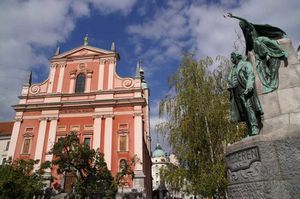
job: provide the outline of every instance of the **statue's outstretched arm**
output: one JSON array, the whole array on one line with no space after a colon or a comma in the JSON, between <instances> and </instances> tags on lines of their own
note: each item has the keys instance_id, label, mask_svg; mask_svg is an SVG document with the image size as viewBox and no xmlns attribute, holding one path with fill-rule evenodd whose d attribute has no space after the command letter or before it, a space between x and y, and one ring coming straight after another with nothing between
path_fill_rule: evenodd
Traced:
<instances>
[{"instance_id":1,"label":"statue's outstretched arm","mask_svg":"<svg viewBox=\"0 0 300 199\"><path fill-rule=\"evenodd\" d=\"M228 17L237 19L244 22L246 24L250 26L252 25L245 19L237 16L235 16L231 13L228 13L227 15Z\"/></svg>"}]
</instances>

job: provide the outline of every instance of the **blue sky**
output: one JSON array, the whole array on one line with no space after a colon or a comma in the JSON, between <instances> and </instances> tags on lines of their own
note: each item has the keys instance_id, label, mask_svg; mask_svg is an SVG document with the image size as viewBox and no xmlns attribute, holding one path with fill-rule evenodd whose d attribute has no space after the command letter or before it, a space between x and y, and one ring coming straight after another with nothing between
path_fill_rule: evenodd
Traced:
<instances>
[{"instance_id":1,"label":"blue sky","mask_svg":"<svg viewBox=\"0 0 300 199\"><path fill-rule=\"evenodd\" d=\"M82 45L85 34L89 35L89 45L105 49L110 49L111 43L114 41L121 56L121 60L117 65L118 73L122 76L133 76L137 60L142 58L145 72L145 76L151 91L151 122L152 128L159 120L157 115L158 101L168 92L167 77L177 69L183 52L188 51L194 53L196 58L221 55L228 56L233 49L234 42L237 38L237 33L241 34L237 21L232 19L225 19L222 15L229 12L242 16L255 23L268 23L281 28L285 30L294 43L294 47L298 47L300 40L300 0L267 0L263 1L257 0L216 0L210 1L200 0L196 1L158 0L53 0L1 0L0 5L0 93L0 121L13 120L14 112L10 106L17 103L22 87L31 69L33 72L33 82L41 82L47 78L49 69L49 60L58 45L63 52ZM156 142L156 135L152 129L153 144Z\"/></svg>"}]
</instances>

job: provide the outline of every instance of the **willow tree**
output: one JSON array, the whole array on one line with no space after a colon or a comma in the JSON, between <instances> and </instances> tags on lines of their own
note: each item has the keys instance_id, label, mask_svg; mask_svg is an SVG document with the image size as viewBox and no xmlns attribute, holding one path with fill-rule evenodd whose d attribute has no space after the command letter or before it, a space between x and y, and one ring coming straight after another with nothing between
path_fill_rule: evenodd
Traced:
<instances>
[{"instance_id":1,"label":"willow tree","mask_svg":"<svg viewBox=\"0 0 300 199\"><path fill-rule=\"evenodd\" d=\"M191 55L185 55L178 69L169 79L169 85L170 91L160 103L160 117L166 117L167 121L157 126L158 130L162 133L166 135L174 153L178 160L178 164L169 166L163 173L165 180L174 191L184 188L188 193L210 197L223 198L226 194L226 184L227 186L224 152L226 144L236 141L242 137L242 128L230 122L229 115L229 93L226 88L227 81L226 76L230 62L229 60L219 56L214 60L208 57L197 62Z\"/></svg>"}]
</instances>

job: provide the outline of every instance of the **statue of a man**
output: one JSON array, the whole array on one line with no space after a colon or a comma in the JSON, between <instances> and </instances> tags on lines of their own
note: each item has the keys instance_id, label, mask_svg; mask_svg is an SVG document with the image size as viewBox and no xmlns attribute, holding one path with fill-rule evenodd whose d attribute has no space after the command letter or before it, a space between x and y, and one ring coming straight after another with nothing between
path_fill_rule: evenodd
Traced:
<instances>
[{"instance_id":1,"label":"statue of a man","mask_svg":"<svg viewBox=\"0 0 300 199\"><path fill-rule=\"evenodd\" d=\"M278 73L279 66L282 59L286 59L288 56L287 52L281 47L277 41L279 39L286 37L286 33L281 29L267 24L263 25L255 24L249 22L245 19L235 16L228 12L227 16L229 17L238 19L240 21L239 24L243 32L245 40L246 46L246 57L249 51L254 51L256 58L256 67L258 75L260 80L263 85L263 93L268 93L273 91L277 89L279 84Z\"/></svg>"},{"instance_id":2,"label":"statue of a man","mask_svg":"<svg viewBox=\"0 0 300 199\"><path fill-rule=\"evenodd\" d=\"M231 117L232 121L237 122L246 122L247 127L248 131L248 136L253 136L258 134L262 126L261 121L263 111L255 89L255 78L253 70L251 63L243 59L242 55L233 52L231 55L231 61L233 65L228 77L228 89L230 92Z\"/></svg>"}]
</instances>

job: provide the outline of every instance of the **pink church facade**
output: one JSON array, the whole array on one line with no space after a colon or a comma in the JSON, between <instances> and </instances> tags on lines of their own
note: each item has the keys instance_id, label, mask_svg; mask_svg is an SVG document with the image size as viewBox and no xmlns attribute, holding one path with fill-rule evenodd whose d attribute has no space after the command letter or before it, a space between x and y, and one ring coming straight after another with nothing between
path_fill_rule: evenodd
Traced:
<instances>
[{"instance_id":1,"label":"pink church facade","mask_svg":"<svg viewBox=\"0 0 300 199\"><path fill-rule=\"evenodd\" d=\"M124 160L129 161L136 156L136 162L134 169L135 176L128 189L134 188L144 192L147 198L151 198L151 172L149 110L149 91L143 77L143 72L139 64L134 78L120 78L116 72L116 66L119 56L113 44L111 51L89 46L86 40L84 45L63 53L57 51L50 61L50 70L48 79L41 83L24 85L20 97L19 104L13 106L16 114L8 155L15 159L38 159L42 161L52 161L53 156L47 153L58 139L71 131L76 131L83 143L88 143L91 148L98 149L104 153L104 157L108 167L114 176L119 170L120 161ZM67 186L63 175L58 177L58 183ZM53 168L52 173L56 173Z\"/></svg>"}]
</instances>

